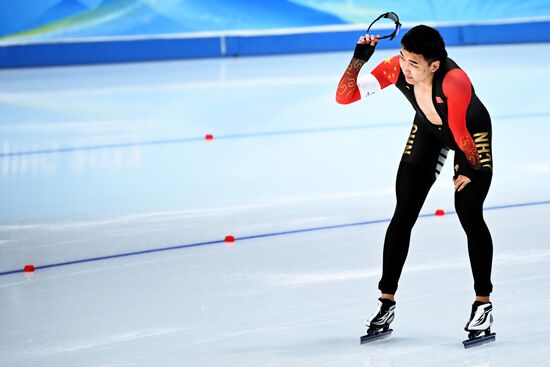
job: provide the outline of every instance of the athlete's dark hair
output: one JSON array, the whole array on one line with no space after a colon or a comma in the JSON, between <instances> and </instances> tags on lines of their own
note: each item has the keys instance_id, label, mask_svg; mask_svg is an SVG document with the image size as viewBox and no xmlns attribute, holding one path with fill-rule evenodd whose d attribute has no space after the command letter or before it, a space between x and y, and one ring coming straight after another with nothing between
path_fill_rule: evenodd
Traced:
<instances>
[{"instance_id":1,"label":"athlete's dark hair","mask_svg":"<svg viewBox=\"0 0 550 367\"><path fill-rule=\"evenodd\" d=\"M439 61L443 62L447 59L447 54L444 41L440 33L435 29L425 25L419 25L410 29L402 38L401 43L405 50L413 53L422 55L428 62L430 64L434 61L440 60Z\"/></svg>"}]
</instances>

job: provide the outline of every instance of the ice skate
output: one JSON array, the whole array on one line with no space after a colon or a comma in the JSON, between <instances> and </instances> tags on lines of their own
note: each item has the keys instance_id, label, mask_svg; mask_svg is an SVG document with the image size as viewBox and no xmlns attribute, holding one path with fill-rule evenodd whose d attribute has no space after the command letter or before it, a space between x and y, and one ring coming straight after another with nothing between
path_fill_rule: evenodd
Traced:
<instances>
[{"instance_id":1,"label":"ice skate","mask_svg":"<svg viewBox=\"0 0 550 367\"><path fill-rule=\"evenodd\" d=\"M367 328L368 327L366 335L361 336L360 340L362 344L385 338L390 336L393 330L388 327L394 319L394 313L396 302L388 299L384 299L380 298L378 301L377 309L369 318L366 323Z\"/></svg>"},{"instance_id":2,"label":"ice skate","mask_svg":"<svg viewBox=\"0 0 550 367\"><path fill-rule=\"evenodd\" d=\"M492 309L492 303L483 303L476 300L472 306L471 316L464 329L469 332L467 340L463 341L464 347L467 348L495 341L496 339L496 334L491 332L490 328L493 322Z\"/></svg>"}]
</instances>

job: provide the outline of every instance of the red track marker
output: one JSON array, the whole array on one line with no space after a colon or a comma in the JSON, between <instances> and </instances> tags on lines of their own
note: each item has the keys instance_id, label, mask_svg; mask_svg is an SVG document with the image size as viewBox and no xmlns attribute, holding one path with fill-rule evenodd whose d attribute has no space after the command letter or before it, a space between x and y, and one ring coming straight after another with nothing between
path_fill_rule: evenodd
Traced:
<instances>
[{"instance_id":1,"label":"red track marker","mask_svg":"<svg viewBox=\"0 0 550 367\"><path fill-rule=\"evenodd\" d=\"M30 264L28 264L24 266L24 272L34 272L35 270L35 269L34 265Z\"/></svg>"}]
</instances>

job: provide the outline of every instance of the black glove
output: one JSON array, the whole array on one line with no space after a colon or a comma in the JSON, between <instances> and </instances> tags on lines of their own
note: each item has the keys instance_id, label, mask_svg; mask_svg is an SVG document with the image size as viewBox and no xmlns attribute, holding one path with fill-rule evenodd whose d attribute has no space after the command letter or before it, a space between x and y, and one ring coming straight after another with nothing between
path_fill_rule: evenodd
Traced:
<instances>
[{"instance_id":1,"label":"black glove","mask_svg":"<svg viewBox=\"0 0 550 367\"><path fill-rule=\"evenodd\" d=\"M359 59L366 61L364 62L368 61L373 54L375 49L375 46L370 46L372 45L368 44L357 43L355 49L353 57Z\"/></svg>"}]
</instances>

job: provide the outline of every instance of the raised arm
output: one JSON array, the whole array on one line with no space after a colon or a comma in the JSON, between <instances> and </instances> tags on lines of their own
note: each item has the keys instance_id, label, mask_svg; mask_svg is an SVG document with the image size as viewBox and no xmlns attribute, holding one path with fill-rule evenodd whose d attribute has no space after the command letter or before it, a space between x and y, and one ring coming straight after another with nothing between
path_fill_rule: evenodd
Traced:
<instances>
[{"instance_id":1,"label":"raised arm","mask_svg":"<svg viewBox=\"0 0 550 367\"><path fill-rule=\"evenodd\" d=\"M361 99L361 93L359 89L358 82L357 80L359 72L366 61L358 59L354 57L351 61L347 68L338 85L336 93L336 101L340 104L349 104L357 101Z\"/></svg>"},{"instance_id":2,"label":"raised arm","mask_svg":"<svg viewBox=\"0 0 550 367\"><path fill-rule=\"evenodd\" d=\"M392 84L395 84L399 75L399 60L397 56L392 58L387 59L381 63L369 74L359 75L360 70L373 54L376 42L372 43L365 43L367 39L362 36L355 49L354 55L350 63L340 81L336 93L336 101L341 104L347 104L352 103L369 96Z\"/></svg>"}]
</instances>

